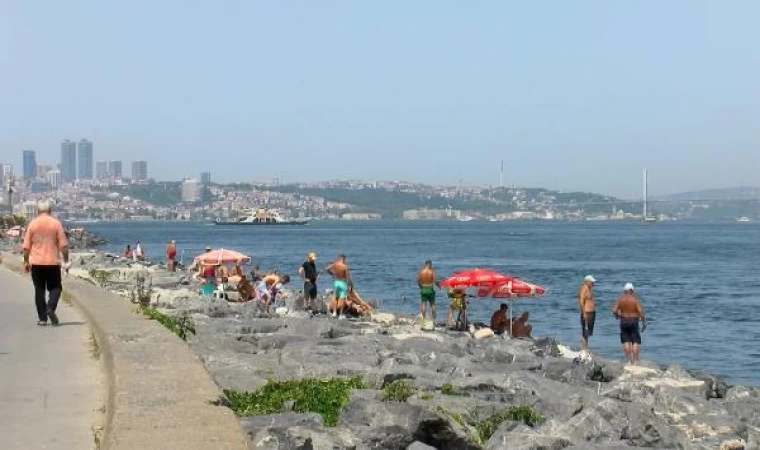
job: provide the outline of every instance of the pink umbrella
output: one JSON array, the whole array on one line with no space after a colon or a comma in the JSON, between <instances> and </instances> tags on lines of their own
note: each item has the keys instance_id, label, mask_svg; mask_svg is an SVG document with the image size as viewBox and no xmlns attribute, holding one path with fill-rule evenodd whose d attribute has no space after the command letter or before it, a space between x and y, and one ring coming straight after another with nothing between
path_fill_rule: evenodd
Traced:
<instances>
[{"instance_id":1,"label":"pink umbrella","mask_svg":"<svg viewBox=\"0 0 760 450\"><path fill-rule=\"evenodd\" d=\"M543 296L547 290L543 287L517 278L510 277L510 280L498 286L494 289L482 288L478 290L477 295L480 297L505 298L510 299L510 336L512 333L512 298Z\"/></svg>"},{"instance_id":2,"label":"pink umbrella","mask_svg":"<svg viewBox=\"0 0 760 450\"><path fill-rule=\"evenodd\" d=\"M512 278L494 271L483 269L471 269L456 273L450 277L442 281L441 286L443 289L461 287L465 288L472 287L478 287L484 289L492 289L511 280Z\"/></svg>"},{"instance_id":3,"label":"pink umbrella","mask_svg":"<svg viewBox=\"0 0 760 450\"><path fill-rule=\"evenodd\" d=\"M216 264L218 265L235 263L239 261L245 263L250 262L250 257L236 251L222 248L222 249L213 250L202 254L194 258L195 263Z\"/></svg>"}]
</instances>

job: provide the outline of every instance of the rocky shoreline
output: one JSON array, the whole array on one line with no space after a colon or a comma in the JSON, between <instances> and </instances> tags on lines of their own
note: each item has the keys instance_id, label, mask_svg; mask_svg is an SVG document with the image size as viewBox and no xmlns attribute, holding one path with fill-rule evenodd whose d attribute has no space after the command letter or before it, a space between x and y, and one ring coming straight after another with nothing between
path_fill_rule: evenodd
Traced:
<instances>
[{"instance_id":1,"label":"rocky shoreline","mask_svg":"<svg viewBox=\"0 0 760 450\"><path fill-rule=\"evenodd\" d=\"M442 330L425 332L411 319L378 312L369 319L341 321L297 310L296 292L291 292L288 315L264 318L255 302L237 303L200 297L187 274L169 272L149 263L137 263L100 253L74 254L70 276L83 277L129 299L137 273L150 275L152 306L171 317L191 317L195 331L187 340L220 387L235 394L260 392L251 402L266 401L269 409L249 403L250 411L267 413L240 418L256 449L428 449L609 449L633 447L688 449L760 449L760 389L743 386L730 386L714 376L693 373L675 365L664 368L647 362L635 368L598 357L583 363L552 339L516 340L496 336L478 340L469 333ZM295 397L265 398L264 391L279 396L283 389L299 389L298 380L357 379L356 385L335 395L337 418L326 425L326 414L304 410L304 402ZM291 385L279 385L269 380L292 380ZM319 385L305 384L304 389L323 389Z\"/></svg>"}]
</instances>

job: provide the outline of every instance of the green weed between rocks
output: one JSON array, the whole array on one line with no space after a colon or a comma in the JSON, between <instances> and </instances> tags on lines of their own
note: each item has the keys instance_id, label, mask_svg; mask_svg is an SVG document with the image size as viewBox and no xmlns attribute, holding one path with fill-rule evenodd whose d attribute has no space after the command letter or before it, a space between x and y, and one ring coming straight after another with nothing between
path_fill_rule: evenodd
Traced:
<instances>
[{"instance_id":1,"label":"green weed between rocks","mask_svg":"<svg viewBox=\"0 0 760 450\"><path fill-rule=\"evenodd\" d=\"M158 322L182 339L187 341L188 333L195 334L195 329L191 318L184 316L178 318L174 318L160 312L154 308L146 306L138 306L138 311L150 319Z\"/></svg>"},{"instance_id":2,"label":"green weed between rocks","mask_svg":"<svg viewBox=\"0 0 760 450\"><path fill-rule=\"evenodd\" d=\"M466 394L458 390L450 383L444 383L441 387L440 392L441 390L441 394L449 396L465 396Z\"/></svg>"},{"instance_id":3,"label":"green weed between rocks","mask_svg":"<svg viewBox=\"0 0 760 450\"><path fill-rule=\"evenodd\" d=\"M408 380L396 380L389 384L383 389L383 393L381 397L381 401L400 402L405 402L415 394L414 386Z\"/></svg>"},{"instance_id":4,"label":"green weed between rocks","mask_svg":"<svg viewBox=\"0 0 760 450\"><path fill-rule=\"evenodd\" d=\"M267 415L283 412L286 402L293 402L292 410L296 412L313 412L321 415L326 426L337 426L340 409L348 404L350 393L353 389L361 389L367 387L360 376L350 378L314 379L307 379L283 381L270 381L259 390L253 393L230 390L225 389L224 393L228 400L230 408L239 416Z\"/></svg>"},{"instance_id":5,"label":"green weed between rocks","mask_svg":"<svg viewBox=\"0 0 760 450\"><path fill-rule=\"evenodd\" d=\"M470 439L475 445L484 446L498 429L501 424L506 421L518 421L532 427L544 421L544 417L530 406L523 405L521 406L513 406L506 410L497 413L483 420L478 420L477 416L473 417L468 414L469 422L463 414L454 412L441 406L437 406L435 410L447 416L470 433Z\"/></svg>"},{"instance_id":6,"label":"green weed between rocks","mask_svg":"<svg viewBox=\"0 0 760 450\"><path fill-rule=\"evenodd\" d=\"M475 424L479 439L483 444L487 442L503 422L508 421L514 421L521 422L532 427L544 421L544 417L538 412L531 407L526 405L520 406L513 406L506 410L495 414Z\"/></svg>"}]
</instances>

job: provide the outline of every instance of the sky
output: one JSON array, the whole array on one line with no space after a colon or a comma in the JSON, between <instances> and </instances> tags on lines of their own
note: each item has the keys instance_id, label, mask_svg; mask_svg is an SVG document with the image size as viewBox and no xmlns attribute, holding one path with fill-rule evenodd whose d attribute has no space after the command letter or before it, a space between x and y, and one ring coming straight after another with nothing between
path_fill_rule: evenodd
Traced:
<instances>
[{"instance_id":1,"label":"sky","mask_svg":"<svg viewBox=\"0 0 760 450\"><path fill-rule=\"evenodd\" d=\"M92 139L96 159L122 159L127 173L131 160L147 159L151 178L178 179L208 170L216 182L279 179L286 182L338 179L403 180L440 184L498 185L500 161L505 161L504 184L605 193L633 198L640 195L642 168L649 169L652 196L704 188L759 185L760 149L760 2L683 0L654 1L458 1L454 0L314 1L154 1L0 0L0 161L11 162L20 174L22 149L36 150L39 163L59 163L61 139Z\"/></svg>"}]
</instances>

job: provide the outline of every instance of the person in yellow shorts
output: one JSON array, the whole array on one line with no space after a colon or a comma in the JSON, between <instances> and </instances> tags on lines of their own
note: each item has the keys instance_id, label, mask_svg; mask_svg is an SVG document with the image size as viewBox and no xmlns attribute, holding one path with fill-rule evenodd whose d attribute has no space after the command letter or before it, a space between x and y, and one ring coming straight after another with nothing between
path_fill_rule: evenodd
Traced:
<instances>
[{"instance_id":1,"label":"person in yellow shorts","mask_svg":"<svg viewBox=\"0 0 760 450\"><path fill-rule=\"evenodd\" d=\"M447 325L453 324L454 320L454 313L459 311L463 308L465 300L466 295L466 291L461 288L457 288L453 289L449 289L448 294L447 292L448 297L452 299L449 309L447 317Z\"/></svg>"}]
</instances>

